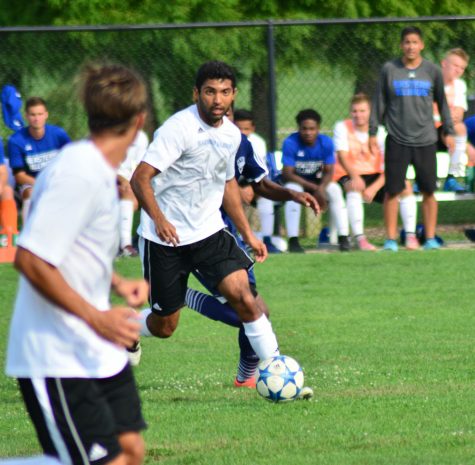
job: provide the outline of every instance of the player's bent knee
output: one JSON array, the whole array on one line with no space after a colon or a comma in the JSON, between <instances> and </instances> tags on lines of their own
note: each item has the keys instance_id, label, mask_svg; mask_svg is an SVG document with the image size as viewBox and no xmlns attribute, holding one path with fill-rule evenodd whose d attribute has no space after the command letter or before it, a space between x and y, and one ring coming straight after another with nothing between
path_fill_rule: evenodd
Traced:
<instances>
[{"instance_id":1,"label":"player's bent knee","mask_svg":"<svg viewBox=\"0 0 475 465\"><path fill-rule=\"evenodd\" d=\"M142 437L139 433L125 433L121 435L119 440L124 453L126 457L126 461L127 465L138 465L142 464L145 456L145 445L144 441Z\"/></svg>"},{"instance_id":2,"label":"player's bent knee","mask_svg":"<svg viewBox=\"0 0 475 465\"><path fill-rule=\"evenodd\" d=\"M147 318L147 326L153 336L161 338L168 338L172 336L177 326L178 322L178 315L173 314L165 317L161 317L153 313L151 313Z\"/></svg>"}]
</instances>

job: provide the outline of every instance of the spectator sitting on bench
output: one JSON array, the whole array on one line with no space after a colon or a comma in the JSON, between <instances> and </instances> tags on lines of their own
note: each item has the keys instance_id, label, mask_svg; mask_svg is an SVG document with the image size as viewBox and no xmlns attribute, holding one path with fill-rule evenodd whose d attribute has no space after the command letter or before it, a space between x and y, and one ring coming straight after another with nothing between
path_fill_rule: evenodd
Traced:
<instances>
[{"instance_id":1,"label":"spectator sitting on bench","mask_svg":"<svg viewBox=\"0 0 475 465\"><path fill-rule=\"evenodd\" d=\"M333 140L328 136L320 133L321 115L313 109L306 109L299 112L296 117L298 131L293 133L284 140L282 149L283 155L282 159L283 165L282 177L287 188L310 193L314 196L323 210L328 208L332 219L337 228L339 247L342 252L351 250L348 238L349 228L346 207L339 185L332 181L335 162ZM289 200L285 205L285 218L287 233L289 238L288 247L289 252L305 252L298 241L300 221L301 205Z\"/></svg>"},{"instance_id":2,"label":"spectator sitting on bench","mask_svg":"<svg viewBox=\"0 0 475 465\"><path fill-rule=\"evenodd\" d=\"M465 81L461 79L468 64L469 58L468 54L461 48L455 48L448 51L441 63L445 94L453 122L455 133L455 147L453 151L449 152L450 156L450 163L447 177L443 187L444 191L460 193L464 193L467 189L457 181L456 177L465 177L467 157L466 153L467 147L467 131L463 119L464 114L468 107L466 94L467 88ZM438 151L448 151L445 141L437 105L434 102L434 117L436 126L438 130Z\"/></svg>"}]
</instances>

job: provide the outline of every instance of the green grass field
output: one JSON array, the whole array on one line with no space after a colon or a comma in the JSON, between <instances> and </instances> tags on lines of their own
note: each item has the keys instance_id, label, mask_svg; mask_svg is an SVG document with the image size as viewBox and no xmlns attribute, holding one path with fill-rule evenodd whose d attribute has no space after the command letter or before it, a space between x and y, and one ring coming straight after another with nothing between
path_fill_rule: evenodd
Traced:
<instances>
[{"instance_id":1,"label":"green grass field","mask_svg":"<svg viewBox=\"0 0 475 465\"><path fill-rule=\"evenodd\" d=\"M206 319L187 309L183 310L179 328L170 340L144 339L142 362L135 370L149 428L145 433L147 448L146 463L209 465L272 465L276 464L309 465L468 465L474 463L475 453L475 322L473 280L474 249L427 252L318 254L270 256L267 262L256 267L260 291L270 305L273 324L283 353L291 355L300 361L305 371L306 383L314 388L316 396L313 401L298 401L288 404L273 404L260 398L255 391L231 387L237 360L237 331ZM14 381L0 375L0 394L2 401L0 417L0 456L30 455L39 452L33 430L25 413ZM4 356L8 323L18 278L9 265L0 265L2 284L0 291L4 316L0 324L0 353ZM116 269L129 276L138 276L141 268L137 259L121 259Z\"/></svg>"}]
</instances>

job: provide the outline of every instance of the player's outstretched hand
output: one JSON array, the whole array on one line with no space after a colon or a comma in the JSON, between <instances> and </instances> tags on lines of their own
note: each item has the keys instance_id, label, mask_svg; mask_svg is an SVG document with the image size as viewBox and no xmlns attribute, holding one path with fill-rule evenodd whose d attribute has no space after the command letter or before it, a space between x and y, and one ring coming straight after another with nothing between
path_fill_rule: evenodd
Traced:
<instances>
[{"instance_id":1,"label":"player's outstretched hand","mask_svg":"<svg viewBox=\"0 0 475 465\"><path fill-rule=\"evenodd\" d=\"M321 210L318 202L314 196L306 192L295 192L294 196L295 196L294 202L295 201L304 206L309 207L314 211L315 215L319 214Z\"/></svg>"},{"instance_id":2,"label":"player's outstretched hand","mask_svg":"<svg viewBox=\"0 0 475 465\"><path fill-rule=\"evenodd\" d=\"M138 340L140 333L140 325L138 321L138 314L132 308L116 306L106 311L96 311L90 323L91 327L102 337L122 347L130 347Z\"/></svg>"},{"instance_id":3,"label":"player's outstretched hand","mask_svg":"<svg viewBox=\"0 0 475 465\"><path fill-rule=\"evenodd\" d=\"M138 307L147 302L148 296L149 286L147 282L143 279L139 279L133 280L121 278L117 283L114 288L116 294L125 299L128 305L134 308Z\"/></svg>"},{"instance_id":4,"label":"player's outstretched hand","mask_svg":"<svg viewBox=\"0 0 475 465\"><path fill-rule=\"evenodd\" d=\"M254 236L253 236L248 240L248 244L252 249L254 253L255 259L255 260L260 263L264 262L268 255L267 247L266 246L262 241L258 239Z\"/></svg>"}]
</instances>

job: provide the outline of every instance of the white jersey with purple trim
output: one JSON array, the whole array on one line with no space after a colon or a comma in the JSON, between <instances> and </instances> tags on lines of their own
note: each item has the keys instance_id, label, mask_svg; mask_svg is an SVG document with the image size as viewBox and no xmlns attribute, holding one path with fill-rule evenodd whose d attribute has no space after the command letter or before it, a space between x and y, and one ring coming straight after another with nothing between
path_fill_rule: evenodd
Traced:
<instances>
[{"instance_id":1,"label":"white jersey with purple trim","mask_svg":"<svg viewBox=\"0 0 475 465\"><path fill-rule=\"evenodd\" d=\"M34 187L30 214L18 240L18 245L55 267L69 285L88 302L98 309L104 311L110 308L109 296L113 270L112 265L119 246L119 203L116 182L117 173L91 141L80 141L69 145L62 150L59 156L40 173ZM40 294L27 279L21 276L9 337L6 371L8 375L18 377L60 377L101 378L113 376L123 369L128 360L125 350L98 335L85 321L52 303Z\"/></svg>"},{"instance_id":2,"label":"white jersey with purple trim","mask_svg":"<svg viewBox=\"0 0 475 465\"><path fill-rule=\"evenodd\" d=\"M208 126L200 117L196 105L192 105L169 118L154 134L154 138L147 150L142 161L156 168L160 173L152 179L152 185L157 203L166 218L176 229L181 245L191 244L210 236L224 227L220 211L226 181L231 180L235 174L234 168L235 156L241 141L240 130L226 116L219 127ZM170 245L160 240L156 232L154 222L142 208L138 234L147 239L163 245Z\"/></svg>"}]
</instances>

